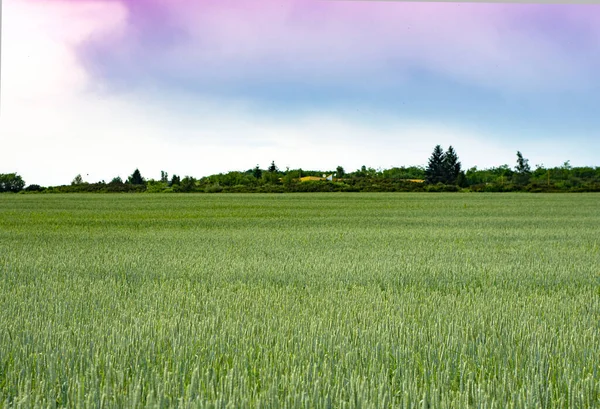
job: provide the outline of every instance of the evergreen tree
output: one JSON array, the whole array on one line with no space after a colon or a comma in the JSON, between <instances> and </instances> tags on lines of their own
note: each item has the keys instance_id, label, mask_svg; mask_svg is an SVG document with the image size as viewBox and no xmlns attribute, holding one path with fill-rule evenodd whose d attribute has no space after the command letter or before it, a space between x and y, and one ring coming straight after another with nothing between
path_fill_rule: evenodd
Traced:
<instances>
[{"instance_id":1,"label":"evergreen tree","mask_svg":"<svg viewBox=\"0 0 600 409\"><path fill-rule=\"evenodd\" d=\"M181 181L180 177L174 174L173 175L169 185L171 186L176 185L180 185Z\"/></svg>"},{"instance_id":2,"label":"evergreen tree","mask_svg":"<svg viewBox=\"0 0 600 409\"><path fill-rule=\"evenodd\" d=\"M426 179L427 183L434 184L440 183L444 183L445 179L446 179L444 161L445 163L445 155L440 145L437 145L434 149L433 153L429 159L428 165L425 171Z\"/></svg>"},{"instance_id":3,"label":"evergreen tree","mask_svg":"<svg viewBox=\"0 0 600 409\"><path fill-rule=\"evenodd\" d=\"M458 160L458 157L453 147L450 146L444 156L443 163L444 167L445 179L443 183L450 184L457 184L457 179L461 171L461 164Z\"/></svg>"},{"instance_id":4,"label":"evergreen tree","mask_svg":"<svg viewBox=\"0 0 600 409\"><path fill-rule=\"evenodd\" d=\"M276 166L274 161L272 161L272 162L268 169L268 172L273 173L277 172L278 170L277 166Z\"/></svg>"},{"instance_id":5,"label":"evergreen tree","mask_svg":"<svg viewBox=\"0 0 600 409\"><path fill-rule=\"evenodd\" d=\"M131 176L129 177L127 182L130 184L135 185L140 185L144 184L144 180L141 175L140 171L137 169L135 169L135 170Z\"/></svg>"},{"instance_id":6,"label":"evergreen tree","mask_svg":"<svg viewBox=\"0 0 600 409\"><path fill-rule=\"evenodd\" d=\"M255 165L257 166L253 169L252 174L256 179L260 179L262 176L262 171L259 166L260 165Z\"/></svg>"}]
</instances>

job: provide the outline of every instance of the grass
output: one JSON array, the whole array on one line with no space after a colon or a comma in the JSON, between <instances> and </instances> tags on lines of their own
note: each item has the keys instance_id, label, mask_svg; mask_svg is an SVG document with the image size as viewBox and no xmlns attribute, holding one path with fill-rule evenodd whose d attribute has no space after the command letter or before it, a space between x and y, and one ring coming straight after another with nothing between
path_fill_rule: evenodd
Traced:
<instances>
[{"instance_id":1,"label":"grass","mask_svg":"<svg viewBox=\"0 0 600 409\"><path fill-rule=\"evenodd\" d=\"M9 407L359 408L571 408L600 407L600 197L596 194L411 194L139 195L0 195L0 406Z\"/></svg>"}]
</instances>

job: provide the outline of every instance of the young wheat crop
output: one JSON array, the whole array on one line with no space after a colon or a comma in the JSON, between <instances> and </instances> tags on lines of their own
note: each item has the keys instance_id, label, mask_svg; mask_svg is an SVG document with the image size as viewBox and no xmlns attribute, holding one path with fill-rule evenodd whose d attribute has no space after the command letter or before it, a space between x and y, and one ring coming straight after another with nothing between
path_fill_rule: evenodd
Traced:
<instances>
[{"instance_id":1,"label":"young wheat crop","mask_svg":"<svg viewBox=\"0 0 600 409\"><path fill-rule=\"evenodd\" d=\"M86 407L283 408L579 408L600 406L600 208L598 195L460 194L139 195L0 195L0 405L9 408Z\"/></svg>"}]
</instances>

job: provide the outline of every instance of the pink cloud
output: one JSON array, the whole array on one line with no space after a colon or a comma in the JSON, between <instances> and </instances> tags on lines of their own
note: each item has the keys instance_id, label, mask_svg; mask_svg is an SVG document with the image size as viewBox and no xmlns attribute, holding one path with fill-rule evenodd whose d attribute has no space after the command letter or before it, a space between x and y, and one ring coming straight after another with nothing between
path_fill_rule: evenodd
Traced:
<instances>
[{"instance_id":1,"label":"pink cloud","mask_svg":"<svg viewBox=\"0 0 600 409\"><path fill-rule=\"evenodd\" d=\"M122 3L128 11L126 31L117 35L92 38L79 53L89 69L104 73L109 78L136 72L160 83L162 76L176 77L183 81L288 81L374 87L404 81L413 69L422 69L459 82L507 91L584 88L595 82L600 59L600 6L572 6L497 4L369 2L306 0L252 0L242 2L234 0L104 0ZM573 38L580 39L576 44L568 41ZM560 28L552 32L551 25Z\"/></svg>"}]
</instances>

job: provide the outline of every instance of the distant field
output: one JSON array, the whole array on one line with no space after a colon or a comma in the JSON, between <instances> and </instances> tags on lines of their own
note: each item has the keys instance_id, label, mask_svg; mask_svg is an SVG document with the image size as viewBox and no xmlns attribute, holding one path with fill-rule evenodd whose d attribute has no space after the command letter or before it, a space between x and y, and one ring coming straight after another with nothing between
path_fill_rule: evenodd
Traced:
<instances>
[{"instance_id":1,"label":"distant field","mask_svg":"<svg viewBox=\"0 0 600 409\"><path fill-rule=\"evenodd\" d=\"M573 408L600 407L600 194L379 194L219 195L0 195L0 407L35 407L352 408L507 408Z\"/></svg>"}]
</instances>

